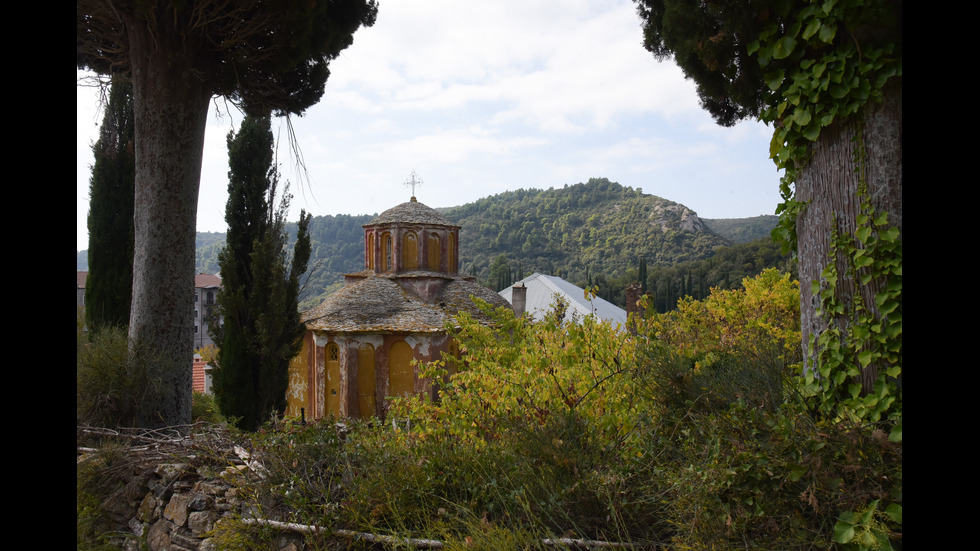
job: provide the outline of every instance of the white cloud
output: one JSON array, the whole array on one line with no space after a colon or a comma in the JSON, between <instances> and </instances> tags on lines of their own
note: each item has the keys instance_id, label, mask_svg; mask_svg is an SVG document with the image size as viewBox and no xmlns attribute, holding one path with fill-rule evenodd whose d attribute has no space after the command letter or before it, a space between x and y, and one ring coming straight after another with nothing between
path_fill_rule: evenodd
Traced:
<instances>
[{"instance_id":1,"label":"white cloud","mask_svg":"<svg viewBox=\"0 0 980 551\"><path fill-rule=\"evenodd\" d=\"M461 204L507 189L559 186L601 176L711 212L711 217L744 216L772 211L778 198L778 178L768 158L769 130L755 122L721 129L699 108L694 86L673 63L659 63L643 48L640 24L630 0L517 1L423 0L416 2L382 2L376 26L358 31L352 45L333 61L324 99L293 122L308 168L309 188L302 187L284 146L279 147L283 176L293 182L296 212L303 206L315 214L379 212L408 197L400 185L414 169L427 181L418 197L434 207ZM242 117L234 112L220 120L208 120L198 223L202 230L222 230L227 170L225 135ZM84 213L87 208L89 146L100 120L85 112L95 97L78 88L78 165L79 247L85 247ZM719 181L740 192L738 200L716 201Z\"/></svg>"}]
</instances>

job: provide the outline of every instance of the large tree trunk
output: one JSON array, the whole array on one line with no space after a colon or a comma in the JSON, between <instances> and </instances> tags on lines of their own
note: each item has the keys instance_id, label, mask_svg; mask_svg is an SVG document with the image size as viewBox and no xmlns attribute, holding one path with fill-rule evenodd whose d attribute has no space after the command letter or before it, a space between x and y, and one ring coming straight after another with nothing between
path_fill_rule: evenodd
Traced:
<instances>
[{"instance_id":1,"label":"large tree trunk","mask_svg":"<svg viewBox=\"0 0 980 551\"><path fill-rule=\"evenodd\" d=\"M193 328L192 310L194 281L196 217L205 128L210 96L200 64L205 61L187 53L196 51L191 37L177 31L172 15L162 14L154 21L141 21L128 25L134 99L136 150L135 238L132 304L129 329L131 355L138 349L146 353L150 365L159 370L161 388L153 390L143 409L140 426L153 427L187 424L190 420L192 388Z\"/></svg>"},{"instance_id":2,"label":"large tree trunk","mask_svg":"<svg viewBox=\"0 0 980 551\"><path fill-rule=\"evenodd\" d=\"M869 105L861 115L825 128L812 148L812 157L805 169L800 171L796 184L796 199L808 203L797 221L799 270L803 342L805 347L811 335L816 336L826 328L826 323L817 315L818 299L811 291L811 283L818 280L829 261L831 233L835 223L840 232L852 235L855 229L855 216L860 212L859 183L863 174L872 206L876 212L887 212L890 225L902 229L902 79L894 79L883 92L883 102ZM860 291L867 306L875 308L873 297L881 281L856 289L853 281L842 277L838 284L840 300L849 301ZM864 370L860 381L865 391L870 390L878 374L878 366L872 363ZM859 144L863 144L865 165L859 175L857 160ZM804 349L807 366L812 368L812 359ZM844 265L839 262L838 271L843 277Z\"/></svg>"}]
</instances>

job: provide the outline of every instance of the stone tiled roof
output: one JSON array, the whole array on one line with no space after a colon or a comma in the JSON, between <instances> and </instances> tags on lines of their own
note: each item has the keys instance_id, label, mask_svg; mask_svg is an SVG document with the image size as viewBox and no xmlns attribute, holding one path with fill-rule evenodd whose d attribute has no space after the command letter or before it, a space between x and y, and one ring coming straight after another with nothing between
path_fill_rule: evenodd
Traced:
<instances>
[{"instance_id":1,"label":"stone tiled roof","mask_svg":"<svg viewBox=\"0 0 980 551\"><path fill-rule=\"evenodd\" d=\"M403 203L383 212L366 226L385 224L398 223L423 224L450 226L456 226L453 222L434 209L416 201L413 196L412 201Z\"/></svg>"},{"instance_id":2,"label":"stone tiled roof","mask_svg":"<svg viewBox=\"0 0 980 551\"><path fill-rule=\"evenodd\" d=\"M443 310L418 299L389 278L373 276L347 286L332 294L319 306L304 314L308 329L335 332L388 332L392 331L433 332L442 330L447 318Z\"/></svg>"},{"instance_id":3,"label":"stone tiled roof","mask_svg":"<svg viewBox=\"0 0 980 551\"><path fill-rule=\"evenodd\" d=\"M481 320L486 319L471 298L475 297L483 300L495 307L502 306L510 308L510 304L498 294L492 290L476 283L458 277L445 286L435 301L439 305L445 304L444 308L454 314L460 311L465 311L473 315L476 319Z\"/></svg>"},{"instance_id":4,"label":"stone tiled roof","mask_svg":"<svg viewBox=\"0 0 980 551\"><path fill-rule=\"evenodd\" d=\"M360 281L353 282L331 295L320 305L304 313L303 317L308 329L317 331L347 333L354 332L399 332L422 333L440 332L444 330L446 322L461 310L469 311L478 319L485 319L470 297L476 296L496 306L508 306L505 300L491 290L461 278L454 278L448 282L431 303L425 302L401 286L392 278L372 273Z\"/></svg>"}]
</instances>

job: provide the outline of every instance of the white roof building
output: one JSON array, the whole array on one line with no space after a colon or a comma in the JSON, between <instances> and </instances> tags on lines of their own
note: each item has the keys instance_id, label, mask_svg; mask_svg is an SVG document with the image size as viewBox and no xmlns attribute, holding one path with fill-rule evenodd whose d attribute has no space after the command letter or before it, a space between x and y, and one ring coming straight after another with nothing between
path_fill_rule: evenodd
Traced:
<instances>
[{"instance_id":1,"label":"white roof building","mask_svg":"<svg viewBox=\"0 0 980 551\"><path fill-rule=\"evenodd\" d=\"M565 299L568 304L566 319L574 314L574 317L580 319L585 316L594 315L613 324L619 323L625 328L627 320L627 311L599 297L588 300L583 289L559 277L535 273L498 293L509 302L513 300L513 287L522 285L527 288L525 311L536 321L542 320L546 313L550 311L557 295Z\"/></svg>"}]
</instances>

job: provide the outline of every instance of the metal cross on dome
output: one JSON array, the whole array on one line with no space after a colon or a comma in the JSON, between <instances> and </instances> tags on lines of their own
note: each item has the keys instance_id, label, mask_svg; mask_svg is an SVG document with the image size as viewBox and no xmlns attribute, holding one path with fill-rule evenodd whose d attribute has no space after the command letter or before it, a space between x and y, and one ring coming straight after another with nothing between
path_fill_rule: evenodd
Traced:
<instances>
[{"instance_id":1,"label":"metal cross on dome","mask_svg":"<svg viewBox=\"0 0 980 551\"><path fill-rule=\"evenodd\" d=\"M415 171L411 172L410 179L405 181L404 185L412 187L412 198L415 199L415 190L416 186L421 186L424 182L417 175Z\"/></svg>"}]
</instances>

